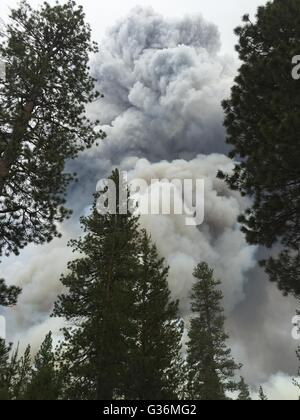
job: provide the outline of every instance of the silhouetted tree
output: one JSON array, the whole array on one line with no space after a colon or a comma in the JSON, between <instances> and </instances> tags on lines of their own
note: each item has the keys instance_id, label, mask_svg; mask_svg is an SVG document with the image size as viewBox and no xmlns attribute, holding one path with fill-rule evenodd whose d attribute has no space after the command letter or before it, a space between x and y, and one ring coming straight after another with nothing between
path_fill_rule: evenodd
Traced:
<instances>
[{"instance_id":1,"label":"silhouetted tree","mask_svg":"<svg viewBox=\"0 0 300 420\"><path fill-rule=\"evenodd\" d=\"M244 400L248 401L251 400L250 391L249 387L245 382L244 378L242 376L238 385L239 392L238 399L239 400Z\"/></svg>"},{"instance_id":2,"label":"silhouetted tree","mask_svg":"<svg viewBox=\"0 0 300 420\"><path fill-rule=\"evenodd\" d=\"M94 80L90 77L87 65L90 53L97 51L97 46L90 41L91 33L90 28L85 22L85 16L82 8L70 0L62 5L57 4L52 7L46 2L37 10L33 10L26 1L21 1L20 6L11 11L10 20L5 30L4 41L0 46L0 55L6 63L6 80L0 81L0 254L18 253L28 242L43 243L58 235L57 224L71 213L64 207L66 187L75 176L64 171L66 160L75 158L84 147L91 147L97 138L103 137L103 132L96 133L94 129L95 125L86 118L85 105L95 99L98 95L94 90Z\"/></svg>"},{"instance_id":3,"label":"silhouetted tree","mask_svg":"<svg viewBox=\"0 0 300 420\"><path fill-rule=\"evenodd\" d=\"M268 261L262 262L272 281L277 282L280 289L285 293L300 294L300 283L299 279L300 265L300 170L299 162L300 150L299 134L300 130L300 82L292 77L292 58L299 54L300 32L300 0L275 0L258 9L256 22L252 23L248 15L244 16L244 25L236 29L236 33L239 37L238 53L242 64L231 93L231 98L223 103L226 116L227 141L233 147L230 156L240 161L231 175L220 174L232 188L240 191L244 195L250 196L253 204L239 219L249 243L269 247L280 244L282 252Z\"/></svg>"},{"instance_id":4,"label":"silhouetted tree","mask_svg":"<svg viewBox=\"0 0 300 420\"><path fill-rule=\"evenodd\" d=\"M169 269L165 264L165 260L159 257L156 246L151 243L151 238L145 231L141 232L140 261L135 289L135 312L134 317L137 327L134 352L133 352L129 369L130 373L128 388L130 392L126 395L129 399L150 400L166 400L177 399L183 384L183 361L181 355L181 341L183 330L183 323L178 316L178 301L171 301L168 283L168 275Z\"/></svg>"},{"instance_id":5,"label":"silhouetted tree","mask_svg":"<svg viewBox=\"0 0 300 420\"><path fill-rule=\"evenodd\" d=\"M187 393L189 398L199 400L227 400L226 391L233 391L239 388L234 380L235 373L241 366L236 364L231 355L231 351L226 344L228 337L224 330L224 325L225 319L221 302L223 298L222 292L217 289L221 282L214 279L213 270L210 269L206 263L201 263L195 268L194 275L196 282L193 287L192 296L192 309L193 315L189 330L188 354L187 356L188 378Z\"/></svg>"},{"instance_id":6,"label":"silhouetted tree","mask_svg":"<svg viewBox=\"0 0 300 420\"><path fill-rule=\"evenodd\" d=\"M53 350L53 346L52 333L50 332L46 337L41 347L34 360L30 382L25 393L25 398L28 400L57 400L60 398L63 379L61 373L58 369L58 365L55 354Z\"/></svg>"},{"instance_id":7,"label":"silhouetted tree","mask_svg":"<svg viewBox=\"0 0 300 420\"><path fill-rule=\"evenodd\" d=\"M117 187L116 208L116 214L99 214L97 207L97 202L107 191L107 187L96 197L91 215L81 219L85 233L83 237L70 243L75 252L83 255L69 263L69 274L62 276L61 280L68 292L60 296L55 308L54 315L65 317L70 323L70 328L65 329L65 341L63 345L63 356L66 366L66 370L71 373L67 398L107 400L124 396L127 391L129 354L134 350L134 338L136 334L136 322L134 321L135 287L139 263L139 243L138 218L128 211L123 215L121 209L125 203L130 204L129 193L124 185L123 195ZM120 175L118 171L114 171L111 179L115 185L119 185Z\"/></svg>"},{"instance_id":8,"label":"silhouetted tree","mask_svg":"<svg viewBox=\"0 0 300 420\"><path fill-rule=\"evenodd\" d=\"M4 280L0 279L0 306L12 306L16 304L17 300L18 297L21 291L22 290L17 287L13 286L9 287L5 284Z\"/></svg>"},{"instance_id":9,"label":"silhouetted tree","mask_svg":"<svg viewBox=\"0 0 300 420\"><path fill-rule=\"evenodd\" d=\"M266 396L262 387L260 387L259 390L259 400L266 401L264 400L268 400L267 396Z\"/></svg>"}]
</instances>

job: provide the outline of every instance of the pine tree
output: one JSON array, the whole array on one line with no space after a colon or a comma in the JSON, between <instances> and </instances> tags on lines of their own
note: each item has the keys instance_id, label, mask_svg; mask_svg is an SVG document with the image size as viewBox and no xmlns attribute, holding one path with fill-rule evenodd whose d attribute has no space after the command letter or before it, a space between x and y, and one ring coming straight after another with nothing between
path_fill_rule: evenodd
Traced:
<instances>
[{"instance_id":1,"label":"pine tree","mask_svg":"<svg viewBox=\"0 0 300 420\"><path fill-rule=\"evenodd\" d=\"M226 391L233 391L238 388L234 380L235 371L242 367L235 363L231 355L231 351L226 345L226 341L228 337L224 330L224 325L225 319L221 305L223 297L222 292L216 289L221 283L214 279L213 272L206 263L200 263L194 271L194 275L196 282L193 287L191 298L192 298L192 311L194 315L191 320L188 336L189 336L187 361L188 377L187 394L190 399L201 400L222 400L227 399Z\"/></svg>"},{"instance_id":2,"label":"pine tree","mask_svg":"<svg viewBox=\"0 0 300 420\"><path fill-rule=\"evenodd\" d=\"M85 113L85 105L95 99L99 95L93 91L94 81L89 75L87 64L89 59L89 54L97 51L97 47L90 41L91 33L90 27L85 23L85 16L81 6L77 7L73 1L69 0L62 5L57 4L52 7L46 2L37 10L33 10L26 1L21 1L20 6L11 11L10 20L5 31L4 41L0 46L0 55L6 64L6 80L0 81L0 254L18 253L28 242L43 243L58 235L57 224L71 213L64 207L66 187L75 176L64 171L66 160L75 158L84 147L91 147L96 139L105 136L102 132L96 133L94 124L87 119Z\"/></svg>"},{"instance_id":3,"label":"pine tree","mask_svg":"<svg viewBox=\"0 0 300 420\"><path fill-rule=\"evenodd\" d=\"M11 389L12 399L17 400L22 400L26 399L26 394L31 378L32 372L31 353L31 349L29 345L25 351L22 357L18 360L18 348L10 361L11 381Z\"/></svg>"},{"instance_id":4,"label":"pine tree","mask_svg":"<svg viewBox=\"0 0 300 420\"><path fill-rule=\"evenodd\" d=\"M10 356L11 346L7 346L4 340L0 338L0 400L9 400L10 398L10 367L9 362Z\"/></svg>"},{"instance_id":5,"label":"pine tree","mask_svg":"<svg viewBox=\"0 0 300 420\"><path fill-rule=\"evenodd\" d=\"M240 160L232 175L218 174L226 179L229 185L243 194L251 196L253 205L239 218L249 243L271 247L280 244L282 251L278 256L262 262L272 281L277 282L280 289L285 293L300 294L299 274L300 270L300 172L299 167L300 145L299 139L300 125L300 82L292 77L292 57L299 55L300 31L300 0L274 0L259 8L256 22L251 22L248 15L244 16L244 24L235 30L240 39L237 48L242 65L231 93L231 98L223 103L226 116L225 123L227 130L227 141L233 147L230 157Z\"/></svg>"},{"instance_id":6,"label":"pine tree","mask_svg":"<svg viewBox=\"0 0 300 420\"><path fill-rule=\"evenodd\" d=\"M0 306L6 306L6 307L15 305L17 301L17 299L21 291L18 287L13 286L9 287L5 284L4 280L0 279Z\"/></svg>"},{"instance_id":7,"label":"pine tree","mask_svg":"<svg viewBox=\"0 0 300 420\"><path fill-rule=\"evenodd\" d=\"M50 332L46 338L35 358L33 366L32 365L31 350L29 345L23 355L19 358L19 348L12 352L12 345L7 346L4 340L0 340L0 400L55 400L59 398L62 386L62 378L61 374L58 370L58 366L56 362L55 356L52 350L52 336Z\"/></svg>"},{"instance_id":8,"label":"pine tree","mask_svg":"<svg viewBox=\"0 0 300 420\"><path fill-rule=\"evenodd\" d=\"M7 346L4 340L0 340L0 400L21 400L25 399L26 391L31 378L31 364L30 347L28 346L22 357L19 357L19 348L12 352L12 345Z\"/></svg>"},{"instance_id":9,"label":"pine tree","mask_svg":"<svg viewBox=\"0 0 300 420\"><path fill-rule=\"evenodd\" d=\"M248 401L251 400L250 391L249 387L245 382L244 378L242 376L238 385L239 392L238 399L239 400L244 400Z\"/></svg>"},{"instance_id":10,"label":"pine tree","mask_svg":"<svg viewBox=\"0 0 300 420\"><path fill-rule=\"evenodd\" d=\"M8 380L9 360L9 356L11 349L11 345L7 346L4 339L0 338L0 400L9 399L9 385ZM10 307L16 304L19 295L21 291L20 289L14 286L9 287L5 284L4 280L0 279L0 306Z\"/></svg>"},{"instance_id":11,"label":"pine tree","mask_svg":"<svg viewBox=\"0 0 300 420\"><path fill-rule=\"evenodd\" d=\"M169 268L165 265L165 261L159 257L156 246L151 243L151 239L145 230L141 234L140 262L137 281L135 290L136 308L135 318L137 323L137 336L130 369L130 378L128 399L151 400L168 400L177 399L183 379L182 374L181 341L183 330L183 325L178 315L178 302L170 300L170 291L168 285L168 276Z\"/></svg>"},{"instance_id":12,"label":"pine tree","mask_svg":"<svg viewBox=\"0 0 300 420\"><path fill-rule=\"evenodd\" d=\"M259 400L265 401L268 400L267 396L266 396L262 387L260 385L259 392Z\"/></svg>"},{"instance_id":13,"label":"pine tree","mask_svg":"<svg viewBox=\"0 0 300 420\"><path fill-rule=\"evenodd\" d=\"M30 382L25 393L25 399L30 400L59 400L62 383L62 378L59 371L58 371L56 358L53 349L52 333L50 332L46 337L39 351L35 357Z\"/></svg>"},{"instance_id":14,"label":"pine tree","mask_svg":"<svg viewBox=\"0 0 300 420\"><path fill-rule=\"evenodd\" d=\"M81 220L85 233L83 237L70 243L75 252L83 255L69 263L69 273L61 278L63 285L68 289L68 293L61 296L55 306L54 315L66 318L70 323L70 328L65 330L65 340L62 351L64 363L63 370L70 372L69 384L65 397L75 399L86 399L107 400L124 397L128 382L128 365L129 355L133 348L136 331L136 326L133 320L134 314L134 289L139 261L138 249L139 245L138 218L128 211L122 215L122 206L131 201L126 187L120 191L117 187L116 214L99 214L98 200L108 192L106 187L96 198L91 215ZM110 179L118 187L120 179L119 171L115 171Z\"/></svg>"}]
</instances>

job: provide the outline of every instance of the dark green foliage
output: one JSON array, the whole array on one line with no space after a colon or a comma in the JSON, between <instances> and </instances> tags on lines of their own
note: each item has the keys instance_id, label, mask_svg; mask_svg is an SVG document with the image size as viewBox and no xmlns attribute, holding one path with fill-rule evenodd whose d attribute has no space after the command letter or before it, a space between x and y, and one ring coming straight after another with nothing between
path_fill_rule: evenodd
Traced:
<instances>
[{"instance_id":1,"label":"dark green foliage","mask_svg":"<svg viewBox=\"0 0 300 420\"><path fill-rule=\"evenodd\" d=\"M138 218L130 214L119 214L120 203L118 194L117 201L117 215L100 215L97 211L95 203L91 216L82 218L82 222L85 232L85 236L70 244L76 252L83 255L69 264L69 273L62 277L61 281L68 290L67 294L60 296L54 311L55 315L65 317L70 323L70 328L65 330L65 340L62 351L67 370L71 373L67 397L73 399L93 399L102 400L116 398L124 395L127 389L128 379L128 358L134 346L134 339L136 328L133 320L135 297L134 286L136 281L139 256L138 252L139 246ZM115 171L111 178L118 186L119 180L119 172Z\"/></svg>"},{"instance_id":2,"label":"dark green foliage","mask_svg":"<svg viewBox=\"0 0 300 420\"><path fill-rule=\"evenodd\" d=\"M41 347L34 360L34 363L32 369L30 381L24 394L26 400L58 400L61 392L63 379L61 374L58 370L58 366L53 349L52 333L50 332L46 337L44 342L42 343Z\"/></svg>"},{"instance_id":3,"label":"dark green foliage","mask_svg":"<svg viewBox=\"0 0 300 420\"><path fill-rule=\"evenodd\" d=\"M266 396L262 387L260 387L259 390L259 400L265 401L268 400L267 396Z\"/></svg>"},{"instance_id":4,"label":"dark green foliage","mask_svg":"<svg viewBox=\"0 0 300 420\"><path fill-rule=\"evenodd\" d=\"M11 11L10 21L6 28L6 34L0 47L0 54L6 62L6 81L1 81L0 92L0 254L18 253L28 242L43 243L58 235L55 224L71 214L64 206L66 188L74 174L64 173L65 160L74 158L86 147L91 147L96 138L103 137L103 132L96 133L93 124L85 117L85 105L95 99L99 95L93 91L94 81L89 75L87 64L90 53L97 51L97 47L90 41L91 33L81 6L76 6L74 2L69 0L65 4L52 6L45 2L38 10L33 10L26 1L22 1L17 9Z\"/></svg>"},{"instance_id":5,"label":"dark green foliage","mask_svg":"<svg viewBox=\"0 0 300 420\"><path fill-rule=\"evenodd\" d=\"M236 364L231 355L231 351L226 344L228 337L224 331L224 325L225 319L221 305L223 297L222 292L216 289L221 283L214 279L213 272L206 263L201 263L196 268L193 275L196 279L191 296L192 300L192 311L194 315L191 320L189 335L187 363L188 373L188 382L187 393L189 398L199 400L227 400L226 391L235 391L238 387L234 380L235 373L241 366Z\"/></svg>"},{"instance_id":6,"label":"dark green foliage","mask_svg":"<svg viewBox=\"0 0 300 420\"><path fill-rule=\"evenodd\" d=\"M183 382L183 375L181 353L181 341L183 330L183 324L178 315L178 302L171 301L168 283L168 276L169 268L165 266L165 261L159 257L156 246L151 244L151 239L144 230L141 234L140 263L138 270L138 277L135 289L136 309L135 318L137 325L137 330L134 350L130 367L130 381L129 385L130 393L126 395L128 399L151 400L168 400L177 399Z\"/></svg>"},{"instance_id":7,"label":"dark green foliage","mask_svg":"<svg viewBox=\"0 0 300 420\"><path fill-rule=\"evenodd\" d=\"M63 378L52 347L52 335L51 331L46 337L32 364L30 346L27 347L22 357L19 357L19 349L11 353L11 346L7 346L3 340L0 340L0 400L56 400L60 398L62 391Z\"/></svg>"},{"instance_id":8,"label":"dark green foliage","mask_svg":"<svg viewBox=\"0 0 300 420\"><path fill-rule=\"evenodd\" d=\"M23 356L19 358L18 349L10 355L11 351L11 346L7 346L4 340L0 340L0 400L20 400L25 399L26 392L31 376L31 370L30 347L27 348Z\"/></svg>"},{"instance_id":9,"label":"dark green foliage","mask_svg":"<svg viewBox=\"0 0 300 420\"><path fill-rule=\"evenodd\" d=\"M248 16L244 16L244 25L236 29L236 33L239 37L239 44L237 48L242 64L231 93L231 98L223 103L226 116L227 142L234 147L230 156L240 160L233 174L228 176L221 174L232 188L240 190L242 194L249 195L253 200L253 205L239 218L250 244L259 244L269 247L279 243L284 251L276 258L264 263L272 281L276 281L283 292L300 294L299 274L300 270L300 167L299 163L300 149L300 81L292 79L292 58L300 53L300 0L275 0L258 9L257 22L251 23Z\"/></svg>"},{"instance_id":10,"label":"dark green foliage","mask_svg":"<svg viewBox=\"0 0 300 420\"><path fill-rule=\"evenodd\" d=\"M0 338L0 400L9 400L10 398L10 374L9 359L10 347L7 347L4 340Z\"/></svg>"},{"instance_id":11,"label":"dark green foliage","mask_svg":"<svg viewBox=\"0 0 300 420\"><path fill-rule=\"evenodd\" d=\"M300 288L299 284L300 278L300 252L286 249L279 254L276 258L272 257L267 261L262 261L261 263L265 268L269 276L272 281L277 283L284 294L292 293L298 297L299 296Z\"/></svg>"},{"instance_id":12,"label":"dark green foliage","mask_svg":"<svg viewBox=\"0 0 300 420\"><path fill-rule=\"evenodd\" d=\"M12 383L11 387L12 391L12 399L17 400L22 400L26 399L26 395L27 389L31 380L32 371L31 364L31 353L30 355L31 349L29 345L25 351L22 357L18 360L18 350L13 354L12 359L10 363L10 369L14 372L15 368L15 373L12 379Z\"/></svg>"},{"instance_id":13,"label":"dark green foliage","mask_svg":"<svg viewBox=\"0 0 300 420\"><path fill-rule=\"evenodd\" d=\"M9 287L5 284L4 280L0 279L0 306L12 306L16 304L17 300L18 297L21 291L19 288L13 286Z\"/></svg>"},{"instance_id":14,"label":"dark green foliage","mask_svg":"<svg viewBox=\"0 0 300 420\"><path fill-rule=\"evenodd\" d=\"M250 401L251 399L249 386L245 383L245 381L243 377L242 376L238 385L239 392L238 399L239 400Z\"/></svg>"},{"instance_id":15,"label":"dark green foliage","mask_svg":"<svg viewBox=\"0 0 300 420\"><path fill-rule=\"evenodd\" d=\"M123 186L123 192L117 194L117 214L98 214L96 200L91 216L82 218L85 236L70 243L75 251L83 255L69 264L69 273L62 277L62 283L68 290L67 294L60 296L55 308L54 315L65 317L70 323L70 328L65 329L65 341L61 347L62 369L69 375L64 397L71 399L86 399L107 400L120 398L133 399L176 399L181 385L182 360L180 354L181 348L182 324L178 316L178 302L171 301L167 280L168 270L146 233L139 231L138 218L129 212L122 214L121 209L125 202L131 205L130 195L127 186ZM116 170L110 178L119 186L120 173ZM95 199L101 198L107 191L106 187Z\"/></svg>"}]
</instances>

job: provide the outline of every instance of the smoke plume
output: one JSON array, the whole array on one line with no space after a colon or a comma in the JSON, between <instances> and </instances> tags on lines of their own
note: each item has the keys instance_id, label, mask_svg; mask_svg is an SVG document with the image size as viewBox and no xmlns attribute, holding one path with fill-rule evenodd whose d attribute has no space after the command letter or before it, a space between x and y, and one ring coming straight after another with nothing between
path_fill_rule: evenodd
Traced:
<instances>
[{"instance_id":1,"label":"smoke plume","mask_svg":"<svg viewBox=\"0 0 300 420\"><path fill-rule=\"evenodd\" d=\"M80 182L69 189L68 205L75 210L73 220L62 226L63 238L43 247L28 247L19 258L10 258L1 265L1 277L24 288L17 307L7 311L10 338L25 344L33 342L35 351L50 327L58 337L62 320L48 320L56 297L63 290L58 277L66 270L67 262L74 257L66 246L67 240L79 234L78 217L89 209L98 180L108 175L117 166L128 171L131 179L200 178L205 180L205 221L200 227L187 227L182 216L142 216L141 222L150 232L160 251L170 266L170 285L173 296L181 300L181 310L184 317L189 315L189 294L193 281L192 270L199 261L207 261L215 270L216 276L221 279L232 346L237 360L245 363L246 378L253 384L266 383L266 390L276 398L296 367L291 357L284 358L282 354L288 348L289 357L293 344L290 337L290 321L295 303L291 300L282 298L256 265L256 248L247 245L236 218L248 206L248 201L237 193L230 191L223 181L216 178L217 170L231 171L234 163L227 157L221 100L228 97L237 66L232 58L220 55L220 37L216 26L207 22L201 17L184 18L177 20L167 20L150 9L136 8L126 17L109 30L101 43L101 52L92 62L91 71L97 81L97 89L105 96L87 109L92 118L99 119L108 136L99 146L83 153L77 162L68 164L78 173ZM274 314L280 305L281 311L280 323Z\"/></svg>"}]
</instances>

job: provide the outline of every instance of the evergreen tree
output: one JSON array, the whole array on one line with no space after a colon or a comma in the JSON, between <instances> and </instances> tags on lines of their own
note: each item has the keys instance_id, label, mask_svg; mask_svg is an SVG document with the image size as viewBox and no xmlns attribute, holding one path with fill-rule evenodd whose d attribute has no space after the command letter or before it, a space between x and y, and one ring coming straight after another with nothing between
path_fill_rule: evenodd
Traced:
<instances>
[{"instance_id":1,"label":"evergreen tree","mask_svg":"<svg viewBox=\"0 0 300 420\"><path fill-rule=\"evenodd\" d=\"M238 400L244 400L248 401L251 400L250 392L249 387L245 382L244 378L242 376L238 385L238 387L239 391Z\"/></svg>"},{"instance_id":2,"label":"evergreen tree","mask_svg":"<svg viewBox=\"0 0 300 420\"><path fill-rule=\"evenodd\" d=\"M30 346L27 347L23 355L19 358L19 348L12 352L12 345L7 346L4 340L0 340L0 400L56 400L59 398L62 386L62 377L59 371L55 356L52 350L52 334L49 333L36 356L32 365Z\"/></svg>"},{"instance_id":3,"label":"evergreen tree","mask_svg":"<svg viewBox=\"0 0 300 420\"><path fill-rule=\"evenodd\" d=\"M134 294L139 258L138 252L139 248L138 218L128 211L123 214L122 208L126 203L130 204L130 198L126 187L121 191L117 188L116 214L99 214L97 203L108 192L107 187L96 197L91 216L81 219L85 234L81 239L70 242L74 250L82 256L69 263L69 273L61 278L63 285L68 289L68 293L61 296L55 306L54 315L66 318L70 323L70 328L65 330L65 342L62 350L64 363L63 370L70 372L69 384L65 397L75 399L88 399L107 400L124 397L128 382L128 364L129 356L134 347L134 338L136 334L136 326L133 320L135 299ZM110 178L117 187L120 179L119 171L115 171Z\"/></svg>"},{"instance_id":4,"label":"evergreen tree","mask_svg":"<svg viewBox=\"0 0 300 420\"><path fill-rule=\"evenodd\" d=\"M57 368L57 363L55 355L53 351L53 346L52 333L50 332L46 337L40 349L35 358L30 382L25 393L25 398L28 400L58 400L60 396L62 380L60 373Z\"/></svg>"},{"instance_id":5,"label":"evergreen tree","mask_svg":"<svg viewBox=\"0 0 300 420\"><path fill-rule=\"evenodd\" d=\"M89 75L87 64L89 59L89 54L98 50L90 40L91 33L81 6L77 7L73 1L69 0L62 5L57 4L52 7L46 2L37 10L33 10L26 1L21 1L20 6L11 11L10 21L6 28L3 42L0 46L0 55L6 63L6 80L0 80L0 254L18 253L28 242L43 243L58 235L57 224L71 213L64 207L66 187L74 176L64 171L66 160L75 158L84 147L91 147L97 138L103 137L103 132L96 133L94 126L85 116L85 105L95 99L98 94L93 91L94 81Z\"/></svg>"},{"instance_id":6,"label":"evergreen tree","mask_svg":"<svg viewBox=\"0 0 300 420\"><path fill-rule=\"evenodd\" d=\"M259 390L259 400L265 401L268 400L267 396L266 396L262 387L260 387Z\"/></svg>"},{"instance_id":7,"label":"evergreen tree","mask_svg":"<svg viewBox=\"0 0 300 420\"><path fill-rule=\"evenodd\" d=\"M25 351L22 357L18 360L18 349L12 357L10 364L11 378L11 387L12 399L17 400L22 400L26 399L26 395L27 389L31 380L32 371L31 354L31 349L29 345Z\"/></svg>"},{"instance_id":8,"label":"evergreen tree","mask_svg":"<svg viewBox=\"0 0 300 420\"><path fill-rule=\"evenodd\" d=\"M284 293L300 294L299 274L300 270L300 173L299 165L300 147L299 137L300 127L300 82L292 77L292 58L299 54L300 32L300 0L274 0L259 8L257 14L257 21L252 24L248 15L244 16L244 25L235 30L240 39L237 48L242 64L229 100L224 101L223 105L226 115L225 124L228 136L227 141L233 148L230 157L242 160L237 164L233 175L220 174L232 188L240 190L242 194L251 196L253 205L239 219L250 243L263 245L269 247L279 243L283 249L280 255L262 263L266 268L271 280L276 282Z\"/></svg>"},{"instance_id":9,"label":"evergreen tree","mask_svg":"<svg viewBox=\"0 0 300 420\"><path fill-rule=\"evenodd\" d=\"M11 345L7 346L4 340L0 340L0 400L21 400L25 398L25 393L31 377L31 367L30 348L29 345L20 359L19 357L19 351L18 347L11 355L12 350Z\"/></svg>"},{"instance_id":10,"label":"evergreen tree","mask_svg":"<svg viewBox=\"0 0 300 420\"><path fill-rule=\"evenodd\" d=\"M12 306L16 304L17 300L18 297L21 291L20 289L14 286L9 287L5 284L4 280L0 279L0 306Z\"/></svg>"},{"instance_id":11,"label":"evergreen tree","mask_svg":"<svg viewBox=\"0 0 300 420\"><path fill-rule=\"evenodd\" d=\"M213 272L206 263L200 263L194 271L194 275L196 282L193 287L192 294L192 311L194 315L191 320L188 336L189 336L187 361L188 377L187 393L190 399L201 400L222 400L227 399L226 391L233 391L238 388L234 380L235 371L242 367L235 363L231 355L231 351L226 345L227 336L224 330L224 325L225 319L221 305L223 297L222 292L216 289L221 283L214 279Z\"/></svg>"},{"instance_id":12,"label":"evergreen tree","mask_svg":"<svg viewBox=\"0 0 300 420\"><path fill-rule=\"evenodd\" d=\"M159 258L156 246L151 243L151 239L146 232L142 230L141 237L140 262L137 281L135 290L136 308L135 318L137 323L137 336L130 369L130 378L128 399L151 400L166 400L177 399L183 379L182 373L181 342L183 330L183 325L178 315L178 302L170 300L170 292L167 281L169 269L165 264L164 259Z\"/></svg>"},{"instance_id":13,"label":"evergreen tree","mask_svg":"<svg viewBox=\"0 0 300 420\"><path fill-rule=\"evenodd\" d=\"M3 339L0 339L0 400L9 400L10 398L10 368L9 361L11 348L10 346L8 347Z\"/></svg>"}]
</instances>

